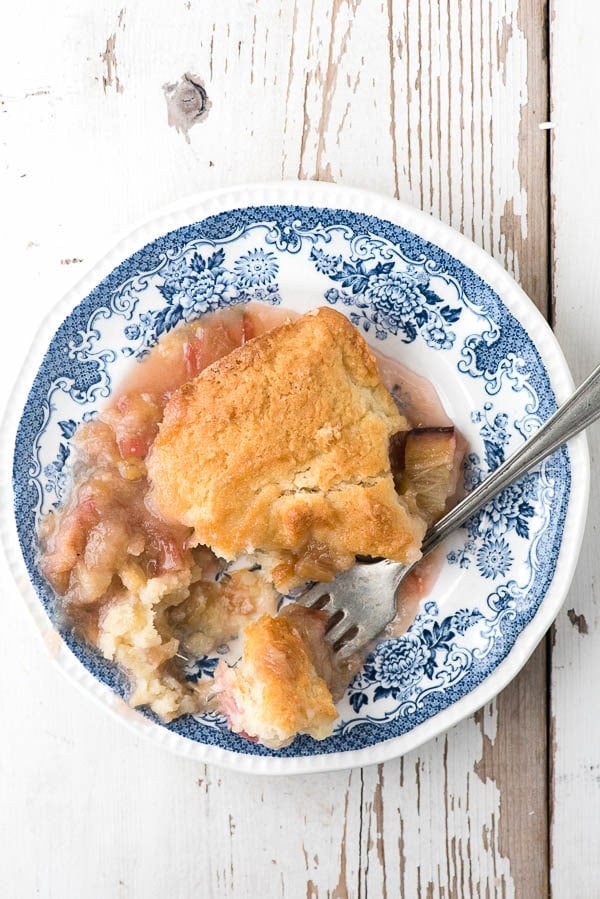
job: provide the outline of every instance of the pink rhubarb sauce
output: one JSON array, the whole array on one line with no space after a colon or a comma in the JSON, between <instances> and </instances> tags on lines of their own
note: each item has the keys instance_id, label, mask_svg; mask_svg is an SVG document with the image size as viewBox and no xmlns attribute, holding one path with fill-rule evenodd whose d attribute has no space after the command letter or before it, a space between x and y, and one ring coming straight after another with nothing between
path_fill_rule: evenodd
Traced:
<instances>
[{"instance_id":1,"label":"pink rhubarb sauce","mask_svg":"<svg viewBox=\"0 0 600 899\"><path fill-rule=\"evenodd\" d=\"M371 348L376 359L381 379L393 396L401 412L414 428L434 428L453 427L453 423L446 413L435 388L429 380L417 374L399 362ZM395 636L405 632L415 618L421 600L431 592L443 564L443 551L439 547L419 563L402 583L397 593L397 616L386 629L388 636ZM454 469L455 479L450 492L449 506L453 505L456 494L461 463L466 449L466 442L463 436L455 429L456 444Z\"/></svg>"},{"instance_id":2,"label":"pink rhubarb sauce","mask_svg":"<svg viewBox=\"0 0 600 899\"><path fill-rule=\"evenodd\" d=\"M43 572L59 595L63 596L66 611L88 640L95 640L99 613L111 600L115 572L128 554L137 557L149 578L192 565L189 543L191 530L156 517L145 504L148 485L144 460L157 433L165 405L173 391L199 374L204 368L256 336L298 316L288 310L252 303L203 316L193 323L179 326L160 340L119 385L107 406L95 420L81 425L74 439L76 454L73 488L64 509L57 515L47 516L40 529L43 552L41 561ZM382 379L413 427L443 427L452 425L431 383L378 351L376 357ZM433 555L418 566L400 589L398 613L389 633L400 633L408 627L423 596L431 590L442 562Z\"/></svg>"},{"instance_id":3,"label":"pink rhubarb sauce","mask_svg":"<svg viewBox=\"0 0 600 899\"><path fill-rule=\"evenodd\" d=\"M157 433L165 405L173 391L197 375L206 367L252 338L297 316L286 310L253 304L205 315L196 322L180 326L162 338L120 384L106 407L97 418L80 426L74 438L75 462L71 494L60 513L47 516L41 523L42 570L57 593L63 597L63 606L69 617L90 642L96 640L99 616L117 592L115 573L129 555L135 557L149 578L190 567L193 562L189 549L190 528L165 521L150 511L145 503L148 487L144 460Z\"/></svg>"}]
</instances>

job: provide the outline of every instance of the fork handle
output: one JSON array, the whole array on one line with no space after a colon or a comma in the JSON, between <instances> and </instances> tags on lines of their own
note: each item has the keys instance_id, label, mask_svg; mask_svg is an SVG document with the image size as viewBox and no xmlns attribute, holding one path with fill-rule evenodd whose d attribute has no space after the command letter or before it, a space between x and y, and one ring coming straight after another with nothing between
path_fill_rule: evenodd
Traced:
<instances>
[{"instance_id":1,"label":"fork handle","mask_svg":"<svg viewBox=\"0 0 600 899\"><path fill-rule=\"evenodd\" d=\"M504 489L589 425L600 416L600 364L570 397L539 429L534 435L523 443L514 453L428 531L422 544L422 554L426 555L434 549L451 533Z\"/></svg>"}]
</instances>

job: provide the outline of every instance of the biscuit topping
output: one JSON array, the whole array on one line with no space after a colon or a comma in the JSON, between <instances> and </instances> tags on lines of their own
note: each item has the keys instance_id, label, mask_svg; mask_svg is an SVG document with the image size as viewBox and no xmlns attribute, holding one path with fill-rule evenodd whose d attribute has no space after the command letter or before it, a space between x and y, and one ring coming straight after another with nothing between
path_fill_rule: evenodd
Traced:
<instances>
[{"instance_id":1,"label":"biscuit topping","mask_svg":"<svg viewBox=\"0 0 600 899\"><path fill-rule=\"evenodd\" d=\"M425 523L396 492L389 457L389 437L409 427L381 382L374 359L360 333L340 314L326 306L256 338L207 368L171 396L147 463L152 490L149 503L166 519L193 528L196 542L210 546L217 555L229 560L249 551L265 554L276 586L283 592L308 579L326 580L352 565L357 554L383 556L405 562L418 560Z\"/></svg>"}]
</instances>

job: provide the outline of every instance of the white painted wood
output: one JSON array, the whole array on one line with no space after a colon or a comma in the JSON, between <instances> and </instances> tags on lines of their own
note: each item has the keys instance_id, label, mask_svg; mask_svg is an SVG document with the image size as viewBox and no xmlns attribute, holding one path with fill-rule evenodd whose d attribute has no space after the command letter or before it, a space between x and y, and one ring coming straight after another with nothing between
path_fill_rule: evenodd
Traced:
<instances>
[{"instance_id":1,"label":"white painted wood","mask_svg":"<svg viewBox=\"0 0 600 899\"><path fill-rule=\"evenodd\" d=\"M540 4L503 0L425 5L417 0L318 0L294 3L191 0L126 5L126 0L26 0L3 11L0 60L2 151L0 178L2 245L4 295L14 328L0 358L1 404L38 321L105 244L154 209L197 190L246 181L296 177L330 179L401 196L460 228L520 276L540 306L545 302L545 212L538 180L544 176L541 122ZM173 758L127 733L61 678L37 639L2 564L0 720L5 723L0 752L0 894L12 897L224 897L485 896L542 895L545 859L543 655L485 712L404 759L376 768L313 777L255 780ZM203 77L212 106L208 117L184 135L168 127L163 84L176 82L186 71ZM513 731L524 726L526 711L534 747L518 744ZM522 798L523 782L531 785L531 800Z\"/></svg>"},{"instance_id":2,"label":"white painted wood","mask_svg":"<svg viewBox=\"0 0 600 899\"><path fill-rule=\"evenodd\" d=\"M368 864L363 866L358 895L390 897L407 896L516 896L508 858L502 857L499 844L499 821L500 791L493 779L485 780L475 766L466 764L466 755L480 759L484 752L484 739L496 739L497 716L494 707L488 707L482 718L482 726L472 719L431 743L425 751L411 753L398 761L364 770L363 825L363 840L366 844Z\"/></svg>"},{"instance_id":3,"label":"white painted wood","mask_svg":"<svg viewBox=\"0 0 600 899\"><path fill-rule=\"evenodd\" d=\"M553 896L577 899L595 895L600 881L600 725L598 693L600 674L600 610L598 546L600 523L600 498L597 475L600 453L600 430L596 424L589 431L592 479L588 523L579 566L564 608L556 623L553 648L551 697L553 766L552 791L551 880ZM596 176L600 125L593 112L600 82L595 61L600 15L598 6L579 2L568 10L555 3L552 18L552 108L554 296L557 334L571 364L575 380L580 382L600 359L600 309L598 303L600 260L597 249L597 220L600 207L600 182ZM577 59L576 68L569 62Z\"/></svg>"}]
</instances>

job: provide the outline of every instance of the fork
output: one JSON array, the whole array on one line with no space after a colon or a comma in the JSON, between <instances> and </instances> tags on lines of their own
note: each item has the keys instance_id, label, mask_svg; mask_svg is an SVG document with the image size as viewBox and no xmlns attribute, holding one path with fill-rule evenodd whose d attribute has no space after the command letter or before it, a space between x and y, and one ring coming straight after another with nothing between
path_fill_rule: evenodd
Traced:
<instances>
[{"instance_id":1,"label":"fork","mask_svg":"<svg viewBox=\"0 0 600 899\"><path fill-rule=\"evenodd\" d=\"M347 658L369 644L396 615L396 593L400 584L419 562L409 565L384 559L357 558L357 562L352 568L337 575L331 582L310 584L292 597L303 607L323 609L330 613L326 638L340 659ZM501 465L450 511L428 530L422 544L422 559L439 546L444 540L504 489L593 422L600 414L600 364L561 407Z\"/></svg>"}]
</instances>

